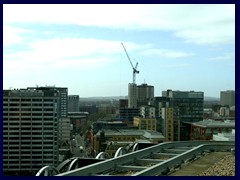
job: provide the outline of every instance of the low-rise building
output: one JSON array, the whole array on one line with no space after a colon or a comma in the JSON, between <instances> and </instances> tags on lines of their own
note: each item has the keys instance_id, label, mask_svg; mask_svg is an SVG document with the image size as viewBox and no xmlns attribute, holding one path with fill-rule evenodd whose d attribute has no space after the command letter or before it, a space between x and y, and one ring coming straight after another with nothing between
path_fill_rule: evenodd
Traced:
<instances>
[{"instance_id":1,"label":"low-rise building","mask_svg":"<svg viewBox=\"0 0 240 180\"><path fill-rule=\"evenodd\" d=\"M214 134L223 133L228 133L232 131L232 129L235 129L235 120L216 121L211 119L206 119L208 120L205 120L193 123L186 123L189 124L191 126L190 139L191 140L210 140L212 139Z\"/></svg>"},{"instance_id":2,"label":"low-rise building","mask_svg":"<svg viewBox=\"0 0 240 180\"><path fill-rule=\"evenodd\" d=\"M165 137L160 133L155 131L147 130L140 130L120 129L114 129L116 130L110 129L106 129L102 131L99 131L94 137L94 146L93 146L95 154L96 153L98 153L102 151L105 151L109 142L113 144L119 144L120 142L124 142L124 144L131 143L139 142L144 141L144 142L147 141L150 143L158 144L159 143L166 141ZM113 155L117 149L116 148L112 148L111 154Z\"/></svg>"},{"instance_id":3,"label":"low-rise building","mask_svg":"<svg viewBox=\"0 0 240 180\"><path fill-rule=\"evenodd\" d=\"M139 130L151 130L156 131L156 118L148 118L134 117L133 125L137 127L138 127Z\"/></svg>"}]
</instances>

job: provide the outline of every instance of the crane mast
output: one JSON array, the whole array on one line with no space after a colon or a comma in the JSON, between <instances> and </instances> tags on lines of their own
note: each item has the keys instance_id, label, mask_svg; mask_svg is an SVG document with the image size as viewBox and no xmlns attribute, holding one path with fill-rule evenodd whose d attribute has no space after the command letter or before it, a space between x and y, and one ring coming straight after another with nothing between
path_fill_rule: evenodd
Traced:
<instances>
[{"instance_id":1,"label":"crane mast","mask_svg":"<svg viewBox=\"0 0 240 180\"><path fill-rule=\"evenodd\" d=\"M137 70L138 62L136 63L135 67L134 67L132 62L130 58L124 45L122 44L124 43L121 43L125 52L130 63L132 67L133 71L133 84L135 84L136 80L136 74L139 74L139 71Z\"/></svg>"}]
</instances>

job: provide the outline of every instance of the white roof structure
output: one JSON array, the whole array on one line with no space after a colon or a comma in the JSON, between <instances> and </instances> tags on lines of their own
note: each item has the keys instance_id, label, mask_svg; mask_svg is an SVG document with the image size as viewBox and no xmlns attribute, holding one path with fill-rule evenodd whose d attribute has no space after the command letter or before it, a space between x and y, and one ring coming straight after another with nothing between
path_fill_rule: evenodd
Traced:
<instances>
[{"instance_id":1,"label":"white roof structure","mask_svg":"<svg viewBox=\"0 0 240 180\"><path fill-rule=\"evenodd\" d=\"M213 135L213 140L216 141L235 141L235 128L234 130L233 128L231 133L219 133L215 135Z\"/></svg>"}]
</instances>

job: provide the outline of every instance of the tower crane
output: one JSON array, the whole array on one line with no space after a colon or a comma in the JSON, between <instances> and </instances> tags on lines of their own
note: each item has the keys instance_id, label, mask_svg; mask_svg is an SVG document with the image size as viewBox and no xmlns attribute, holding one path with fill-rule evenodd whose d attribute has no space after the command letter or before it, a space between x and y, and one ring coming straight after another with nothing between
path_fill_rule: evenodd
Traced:
<instances>
[{"instance_id":1,"label":"tower crane","mask_svg":"<svg viewBox=\"0 0 240 180\"><path fill-rule=\"evenodd\" d=\"M135 67L134 67L132 62L128 54L126 49L123 44L124 43L121 43L127 56L127 58L128 58L133 70L133 84L135 84L136 76L136 74L139 74L139 71L137 70L138 62L136 63Z\"/></svg>"}]
</instances>

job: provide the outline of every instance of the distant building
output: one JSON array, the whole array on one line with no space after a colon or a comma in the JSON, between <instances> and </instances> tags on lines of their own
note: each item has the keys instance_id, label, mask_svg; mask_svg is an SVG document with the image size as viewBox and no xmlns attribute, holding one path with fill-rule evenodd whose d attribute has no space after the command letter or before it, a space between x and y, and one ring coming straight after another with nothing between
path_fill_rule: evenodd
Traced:
<instances>
[{"instance_id":1,"label":"distant building","mask_svg":"<svg viewBox=\"0 0 240 180\"><path fill-rule=\"evenodd\" d=\"M219 113L221 117L229 117L230 113L230 108L226 107L222 107L221 106L220 111Z\"/></svg>"},{"instance_id":2,"label":"distant building","mask_svg":"<svg viewBox=\"0 0 240 180\"><path fill-rule=\"evenodd\" d=\"M68 112L79 112L79 96L77 95L68 95Z\"/></svg>"},{"instance_id":3,"label":"distant building","mask_svg":"<svg viewBox=\"0 0 240 180\"><path fill-rule=\"evenodd\" d=\"M235 106L231 106L233 107L230 107L230 112L229 116L232 117L236 118L235 117Z\"/></svg>"},{"instance_id":4,"label":"distant building","mask_svg":"<svg viewBox=\"0 0 240 180\"><path fill-rule=\"evenodd\" d=\"M77 133L81 133L83 125L85 125L87 122L87 116L90 114L87 112L69 112L68 115L69 119L70 117L70 122L72 126L72 130L71 128L73 134Z\"/></svg>"},{"instance_id":5,"label":"distant building","mask_svg":"<svg viewBox=\"0 0 240 180\"><path fill-rule=\"evenodd\" d=\"M133 83L129 83L128 86L128 108L137 108L137 85Z\"/></svg>"},{"instance_id":6,"label":"distant building","mask_svg":"<svg viewBox=\"0 0 240 180\"><path fill-rule=\"evenodd\" d=\"M71 127L70 118L66 117L68 118L60 118L59 121L59 135L58 139L60 143L60 147L63 144L68 144L68 143L71 139Z\"/></svg>"},{"instance_id":7,"label":"distant building","mask_svg":"<svg viewBox=\"0 0 240 180\"><path fill-rule=\"evenodd\" d=\"M156 109L155 111L156 108L152 106L141 106L140 109L140 116L144 118L156 118Z\"/></svg>"},{"instance_id":8,"label":"distant building","mask_svg":"<svg viewBox=\"0 0 240 180\"><path fill-rule=\"evenodd\" d=\"M235 91L231 90L227 90L229 91L221 91L220 94L220 104L223 106L229 106L227 107L235 106Z\"/></svg>"},{"instance_id":9,"label":"distant building","mask_svg":"<svg viewBox=\"0 0 240 180\"><path fill-rule=\"evenodd\" d=\"M98 113L103 113L109 115L115 115L116 113L116 108L111 104L100 104L98 107Z\"/></svg>"},{"instance_id":10,"label":"distant building","mask_svg":"<svg viewBox=\"0 0 240 180\"><path fill-rule=\"evenodd\" d=\"M224 133L213 134L213 140L216 141L235 141L235 129L232 129L232 132L227 132L229 133L224 132Z\"/></svg>"},{"instance_id":11,"label":"distant building","mask_svg":"<svg viewBox=\"0 0 240 180\"><path fill-rule=\"evenodd\" d=\"M139 116L139 108L120 108L119 112L120 118L124 120L133 121L133 119L135 116Z\"/></svg>"},{"instance_id":12,"label":"distant building","mask_svg":"<svg viewBox=\"0 0 240 180\"><path fill-rule=\"evenodd\" d=\"M197 122L203 120L203 106L204 94L203 92L187 91L176 91L168 90L162 92L162 96L169 97L174 109L174 132L176 133L179 129L179 127L177 127L178 122L180 119L180 138L175 135L174 140L187 140L189 139L189 134L190 130L181 123L184 122Z\"/></svg>"},{"instance_id":13,"label":"distant building","mask_svg":"<svg viewBox=\"0 0 240 180\"><path fill-rule=\"evenodd\" d=\"M89 112L87 113L92 114L97 113L98 109L97 111L97 106L95 105L80 105L79 110L81 112Z\"/></svg>"},{"instance_id":14,"label":"distant building","mask_svg":"<svg viewBox=\"0 0 240 180\"><path fill-rule=\"evenodd\" d=\"M128 100L126 99L120 99L119 102L119 108L127 108L128 106Z\"/></svg>"},{"instance_id":15,"label":"distant building","mask_svg":"<svg viewBox=\"0 0 240 180\"><path fill-rule=\"evenodd\" d=\"M189 124L191 129L190 136L190 140L211 140L214 134L223 133L229 133L233 130L231 129L235 129L235 121L228 120L222 121L217 121L211 119L205 120L201 121L192 123L186 123Z\"/></svg>"},{"instance_id":16,"label":"distant building","mask_svg":"<svg viewBox=\"0 0 240 180\"><path fill-rule=\"evenodd\" d=\"M137 87L137 103L138 107L146 105L148 105L148 101L152 98L154 97L154 86L148 85L144 83L145 84L139 85Z\"/></svg>"},{"instance_id":17,"label":"distant building","mask_svg":"<svg viewBox=\"0 0 240 180\"><path fill-rule=\"evenodd\" d=\"M213 112L212 108L204 108L204 109L203 113L204 111L203 118L204 119L213 119L214 117L214 110Z\"/></svg>"},{"instance_id":18,"label":"distant building","mask_svg":"<svg viewBox=\"0 0 240 180\"><path fill-rule=\"evenodd\" d=\"M173 108L173 104L170 98L168 97L153 97L155 98L151 98L149 102L150 106L156 107L155 108L155 116L157 120L157 131L163 133L163 134L166 138L167 139L171 141L176 140L176 141L179 140L180 136L180 130L178 130L180 127L178 111L176 110L178 110L175 106L175 111L171 110ZM178 129L176 130L174 132L174 129ZM170 122L172 123L170 126ZM174 138L175 136L175 140Z\"/></svg>"},{"instance_id":19,"label":"distant building","mask_svg":"<svg viewBox=\"0 0 240 180\"><path fill-rule=\"evenodd\" d=\"M148 118L134 117L133 124L134 126L138 127L139 130L151 130L156 131L156 127L157 123L156 122L156 118Z\"/></svg>"},{"instance_id":20,"label":"distant building","mask_svg":"<svg viewBox=\"0 0 240 180\"><path fill-rule=\"evenodd\" d=\"M61 113L58 108L61 96L57 88L39 88L35 89L29 88L28 89L14 90L3 90L3 170L4 174L11 175L21 174L30 175L36 174L39 169L47 165L56 167L58 164L58 140L59 118Z\"/></svg>"},{"instance_id":21,"label":"distant building","mask_svg":"<svg viewBox=\"0 0 240 180\"><path fill-rule=\"evenodd\" d=\"M162 111L163 126L162 131L163 135L165 136L167 140L172 141L174 141L174 115L173 108L171 107L164 107L163 106ZM178 125L175 127L179 127L179 123ZM178 123L178 121L175 122Z\"/></svg>"},{"instance_id":22,"label":"distant building","mask_svg":"<svg viewBox=\"0 0 240 180\"><path fill-rule=\"evenodd\" d=\"M150 106L154 106L155 108L155 112L156 118L162 117L162 112L161 112L163 107L171 107L172 105L172 104L169 97L154 97L149 100L149 104Z\"/></svg>"}]
</instances>

